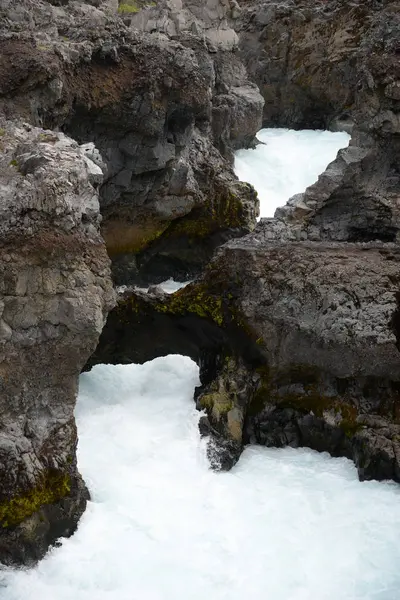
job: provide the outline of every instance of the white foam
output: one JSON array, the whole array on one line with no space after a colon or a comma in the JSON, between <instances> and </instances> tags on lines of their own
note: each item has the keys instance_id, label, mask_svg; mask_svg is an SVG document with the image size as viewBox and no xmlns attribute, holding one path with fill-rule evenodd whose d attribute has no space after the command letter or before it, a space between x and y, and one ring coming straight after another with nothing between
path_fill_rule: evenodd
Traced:
<instances>
[{"instance_id":1,"label":"white foam","mask_svg":"<svg viewBox=\"0 0 400 600\"><path fill-rule=\"evenodd\" d=\"M156 285L159 287L166 293L171 294L185 287L190 284L193 280L189 280L184 282L178 282L172 278L166 280ZM121 294L127 291L132 290L138 290L144 292L148 292L150 286L145 287L133 286L129 286L124 285L116 287L117 293Z\"/></svg>"},{"instance_id":2,"label":"white foam","mask_svg":"<svg viewBox=\"0 0 400 600\"><path fill-rule=\"evenodd\" d=\"M92 494L92 500L76 534L52 552L34 569L24 572L4 571L0 600L244 600L398 600L400 585L400 503L399 486L389 483L359 483L352 463L345 459L335 459L308 450L248 448L235 468L229 473L216 474L209 470L203 444L199 439L197 425L199 416L192 399L194 386L198 383L198 368L187 358L169 355L141 366L99 366L81 376L79 404L76 411L79 433L79 466Z\"/></svg>"},{"instance_id":3,"label":"white foam","mask_svg":"<svg viewBox=\"0 0 400 600\"><path fill-rule=\"evenodd\" d=\"M169 294L173 293L185 287L192 281L178 282L173 279L174 278L170 278L159 284L163 291Z\"/></svg>"},{"instance_id":4,"label":"white foam","mask_svg":"<svg viewBox=\"0 0 400 600\"><path fill-rule=\"evenodd\" d=\"M298 131L278 128L274 129L263 129L257 134L257 138L264 143L257 145L256 149L240 150L235 153L235 173L240 180L250 182L257 190L260 201L260 217L273 217L276 208L285 204L290 197L297 193L303 192L307 187L316 181L318 177L336 157L338 150L348 145L351 136L344 132L337 132L308 130Z\"/></svg>"}]
</instances>

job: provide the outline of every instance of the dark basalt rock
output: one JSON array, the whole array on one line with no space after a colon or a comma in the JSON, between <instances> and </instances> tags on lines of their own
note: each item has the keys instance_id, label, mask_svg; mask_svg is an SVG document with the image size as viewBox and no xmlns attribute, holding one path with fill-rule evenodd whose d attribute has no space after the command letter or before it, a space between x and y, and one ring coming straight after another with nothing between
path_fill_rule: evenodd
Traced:
<instances>
[{"instance_id":1,"label":"dark basalt rock","mask_svg":"<svg viewBox=\"0 0 400 600\"><path fill-rule=\"evenodd\" d=\"M397 329L398 259L397 241L400 223L396 198L400 193L397 94L399 64L396 57L399 35L398 3L324 2L278 2L271 0L256 4L243 0L235 26L239 34L240 56L264 95L264 124L281 126L344 129L352 133L351 143L306 192L295 197L277 211L275 219L263 219L254 232L239 241L228 243L219 253L196 291L178 292L181 314L177 322L175 300L164 300L169 308L162 314L177 331L173 350L187 352L186 335L192 345L190 356L196 359L208 375L195 395L198 407L206 407L208 421L202 420L202 431L211 433L210 459L214 466L229 468L236 462L242 442L309 447L354 458L361 478L398 478L398 420L399 358L396 346ZM199 337L191 328L193 313L213 326L213 332ZM112 334L112 324L103 335L114 339L114 347L127 347ZM219 302L229 313L203 309ZM136 316L129 314L125 320L133 324L132 339L138 325ZM239 330L248 342L241 348L235 341ZM153 327L146 307L146 331ZM192 303L192 296L202 290L197 303ZM214 327L223 330L223 342ZM165 338L163 353L171 347ZM245 390L239 402L237 389ZM182 328L180 319L190 319ZM98 352L102 355L103 337Z\"/></svg>"},{"instance_id":2,"label":"dark basalt rock","mask_svg":"<svg viewBox=\"0 0 400 600\"><path fill-rule=\"evenodd\" d=\"M397 299L400 282L400 252L396 245L313 242L260 244L256 233L226 244L221 248L201 279L170 296L159 293L125 292L111 313L91 362L140 362L171 352L190 355L200 366L202 387L195 394L197 406L207 411L207 421L201 420L202 433L210 432L209 456L214 468L231 468L238 458L243 443L259 443L271 446L305 446L354 459L361 479L399 479L399 425L400 356L397 346Z\"/></svg>"},{"instance_id":3,"label":"dark basalt rock","mask_svg":"<svg viewBox=\"0 0 400 600\"><path fill-rule=\"evenodd\" d=\"M221 242L253 230L258 212L258 201L251 186L239 185L232 171L232 149L251 145L261 124L263 100L255 84L249 81L246 71L236 52L238 39L228 22L230 8L219 0L210 3L192 2L183 10L173 9L172 3L160 2L136 14L131 12L126 19L112 12L112 2L98 2L98 8L85 2L73 2L55 9L48 2L23 0L20 4L17 17L12 5L2 6L0 13L4 26L0 34L0 110L10 118L21 117L36 125L61 129L81 143L94 142L108 165L101 188L102 234L113 262L113 272L117 285L143 280L156 281L158 267L168 276L199 272ZM180 24L179 32L174 29L178 11Z\"/></svg>"},{"instance_id":4,"label":"dark basalt rock","mask_svg":"<svg viewBox=\"0 0 400 600\"><path fill-rule=\"evenodd\" d=\"M231 167L232 148L251 144L260 125L263 101L237 55L237 36L228 23L229 8L217 0L203 8L201 1L192 3L185 13L186 26L179 33L133 23L135 15L117 15L117 0L78 2L22 0L16 4L6 1L0 5L0 178L1 182L0 277L0 561L27 564L41 557L59 535L71 535L89 496L76 468L76 430L73 415L79 373L93 351L114 297L111 285L109 263L99 226L113 261L115 279L121 283L137 280L154 280L176 273L197 273L210 258L215 247L223 241L253 230L259 202L251 186L237 182ZM176 11L161 3L145 13L157 19L165 12L173 23ZM78 143L65 136L60 130L73 135ZM99 195L103 218L99 214Z\"/></svg>"},{"instance_id":5,"label":"dark basalt rock","mask_svg":"<svg viewBox=\"0 0 400 600\"><path fill-rule=\"evenodd\" d=\"M61 537L69 537L75 532L81 515L85 511L89 493L80 476L75 474L75 478L70 480L68 493L55 502L41 504L34 513L24 519L21 523L3 528L0 537L0 554L2 563L8 565L33 565L45 555L50 547L58 544Z\"/></svg>"},{"instance_id":6,"label":"dark basalt rock","mask_svg":"<svg viewBox=\"0 0 400 600\"><path fill-rule=\"evenodd\" d=\"M299 128L317 128L350 129L353 125L382 118L386 111L394 111L398 100L398 53L400 35L399 6L398 0L381 1L345 0L299 0L293 1L265 0L254 2L250 0L239 0L242 10L236 24L240 42L240 55L250 74L265 98L264 122L274 126L285 126Z\"/></svg>"},{"instance_id":7,"label":"dark basalt rock","mask_svg":"<svg viewBox=\"0 0 400 600\"><path fill-rule=\"evenodd\" d=\"M348 149L340 150L338 157L306 192L298 195L276 213L278 222L267 224L267 239L320 240L359 242L375 241L394 242L399 240L398 198L400 191L400 136L399 106L400 64L398 59L400 34L400 5L398 1L375 2L331 0L284 2L266 0L261 3L242 0L243 9L236 26L240 37L240 55L248 70L258 84L265 100L264 124L302 128L329 128L335 130L345 129L353 135Z\"/></svg>"},{"instance_id":8,"label":"dark basalt rock","mask_svg":"<svg viewBox=\"0 0 400 600\"><path fill-rule=\"evenodd\" d=\"M114 303L109 261L99 232L98 185L102 178L102 171L87 155L96 153L94 149L79 147L77 143L63 135L26 125L18 127L2 121L0 131L1 156L0 161L0 485L0 562L29 564L42 557L59 536L72 534L85 507L89 494L77 470L76 457L77 433L73 415L80 371L95 348L108 312Z\"/></svg>"},{"instance_id":9,"label":"dark basalt rock","mask_svg":"<svg viewBox=\"0 0 400 600\"><path fill-rule=\"evenodd\" d=\"M245 443L304 446L354 459L361 479L400 479L400 340L399 166L399 3L331 1L253 2L220 1L160 2L139 12L117 16L117 0L78 2L22 0L17 4L6 1L0 6L0 118L1 179L0 226L0 561L27 564L40 558L59 535L71 535L89 497L76 466L76 431L73 415L79 371L98 362L139 362L172 352L190 355L200 365L201 385L195 392L196 405L206 413L200 418L201 434L209 436L209 459L215 469L229 469L235 464ZM265 101L264 119L267 124L348 129L353 139L315 184L254 229L258 205L254 189L237 181L232 170L232 150L251 145L261 122L263 99L245 69L259 85ZM118 283L159 281L170 275L197 276L217 247L226 241L197 281L173 295L125 291L103 325L114 302L108 259L100 234L99 189L104 237ZM96 142L82 147L62 133L41 128L66 131L80 142Z\"/></svg>"}]
</instances>

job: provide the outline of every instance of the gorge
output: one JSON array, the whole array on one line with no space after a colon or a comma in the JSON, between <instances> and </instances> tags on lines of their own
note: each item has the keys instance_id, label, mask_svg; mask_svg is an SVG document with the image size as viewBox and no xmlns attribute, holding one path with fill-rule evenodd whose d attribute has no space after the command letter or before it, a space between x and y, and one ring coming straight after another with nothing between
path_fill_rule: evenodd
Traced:
<instances>
[{"instance_id":1,"label":"gorge","mask_svg":"<svg viewBox=\"0 0 400 600\"><path fill-rule=\"evenodd\" d=\"M80 372L100 363L141 363L174 353L189 357L199 365L199 383L194 394L207 458L215 470L228 470L235 466L246 443L272 447L305 447L354 460L360 480L400 480L399 230L400 149L399 2L318 0L167 1L145 4L92 1L3 0L0 5L0 208L1 212L0 429L0 560L5 564L33 564L60 536L72 535L90 497L76 461L77 433L73 414ZM352 139L315 183L258 224L259 202L254 187L234 177L234 151L253 147L260 126L347 131ZM170 278L193 282L168 296L155 285ZM393 580L381 600L393 600Z\"/></svg>"}]
</instances>

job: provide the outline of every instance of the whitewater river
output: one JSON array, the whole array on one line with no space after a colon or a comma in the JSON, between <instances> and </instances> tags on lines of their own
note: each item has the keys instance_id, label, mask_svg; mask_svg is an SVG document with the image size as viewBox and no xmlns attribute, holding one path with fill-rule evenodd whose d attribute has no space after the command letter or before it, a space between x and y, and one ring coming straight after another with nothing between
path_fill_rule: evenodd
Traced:
<instances>
[{"instance_id":1,"label":"whitewater river","mask_svg":"<svg viewBox=\"0 0 400 600\"><path fill-rule=\"evenodd\" d=\"M91 490L92 500L76 534L29 572L4 572L0 598L6 600L244 600L397 600L400 596L400 488L390 483L359 483L354 466L347 459L333 459L308 450L248 448L235 468L229 473L215 474L208 469L204 448L197 431L198 414L192 401L193 388L198 382L198 368L189 358L169 355L141 366L98 366L81 377L80 395L76 412L79 430L79 462L81 471Z\"/></svg>"},{"instance_id":2,"label":"whitewater river","mask_svg":"<svg viewBox=\"0 0 400 600\"><path fill-rule=\"evenodd\" d=\"M235 173L240 180L250 182L258 192L260 203L260 217L273 217L277 207L284 205L291 196L304 191L306 187L316 182L317 178L336 157L338 150L348 145L351 136L344 132L336 132L307 130L299 131L278 128L274 129L264 129L257 133L257 137L260 142L255 149L239 150L235 155Z\"/></svg>"},{"instance_id":3,"label":"whitewater river","mask_svg":"<svg viewBox=\"0 0 400 600\"><path fill-rule=\"evenodd\" d=\"M308 450L247 448L238 464L231 472L217 474L209 470L203 441L199 439L197 425L199 417L192 400L194 386L198 384L198 368L189 358L171 355L143 365L115 366L100 365L81 376L79 398L76 411L79 434L78 458L81 471L91 491L92 499L75 535L49 554L36 568L26 571L0 570L0 600L400 600L400 487L392 483L359 482L353 464L345 459L335 459ZM293 170L293 151L290 133L286 152L282 151L280 163L285 155L291 161L286 167ZM264 164L263 176L277 169ZM333 158L337 148L325 159L325 164ZM312 157L321 154L314 147ZM279 198L292 192L279 192Z\"/></svg>"}]
</instances>

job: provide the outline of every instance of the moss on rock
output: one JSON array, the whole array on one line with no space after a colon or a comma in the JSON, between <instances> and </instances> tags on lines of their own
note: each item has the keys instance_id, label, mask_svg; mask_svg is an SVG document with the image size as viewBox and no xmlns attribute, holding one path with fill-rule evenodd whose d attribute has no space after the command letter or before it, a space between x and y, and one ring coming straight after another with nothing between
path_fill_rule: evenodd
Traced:
<instances>
[{"instance_id":1,"label":"moss on rock","mask_svg":"<svg viewBox=\"0 0 400 600\"><path fill-rule=\"evenodd\" d=\"M122 254L137 254L146 249L152 243L160 237L167 229L170 223L169 221L161 221L155 218L153 219L148 218L144 221L139 221L136 223L123 222L110 220L106 222L102 229L102 234L105 241L108 254L112 258L116 257Z\"/></svg>"},{"instance_id":2,"label":"moss on rock","mask_svg":"<svg viewBox=\"0 0 400 600\"><path fill-rule=\"evenodd\" d=\"M219 421L222 415L226 415L233 407L233 402L228 393L224 390L218 390L220 391L209 392L202 395L200 399L200 403L201 407L207 410L212 412L212 416Z\"/></svg>"},{"instance_id":3,"label":"moss on rock","mask_svg":"<svg viewBox=\"0 0 400 600\"><path fill-rule=\"evenodd\" d=\"M221 368L216 378L204 387L198 398L199 405L206 410L210 422L215 431L219 431L226 440L232 440L237 443L242 444L245 400L246 396L251 394L252 381L249 376L249 372L241 359L233 356L226 356L221 362Z\"/></svg>"},{"instance_id":4,"label":"moss on rock","mask_svg":"<svg viewBox=\"0 0 400 600\"><path fill-rule=\"evenodd\" d=\"M203 282L191 284L164 298L157 298L149 300L139 294L132 293L127 297L123 298L119 303L118 309L123 319L127 309L133 313L146 315L150 312L156 312L174 316L181 316L190 314L213 321L217 325L221 327L235 320L235 312L233 306L230 305L230 298L215 294L213 294Z\"/></svg>"},{"instance_id":5,"label":"moss on rock","mask_svg":"<svg viewBox=\"0 0 400 600\"><path fill-rule=\"evenodd\" d=\"M147 2L146 0L119 0L119 4L118 11L119 14L135 13L139 12L142 8L147 7L152 7L156 6L156 2L151 1Z\"/></svg>"},{"instance_id":6,"label":"moss on rock","mask_svg":"<svg viewBox=\"0 0 400 600\"><path fill-rule=\"evenodd\" d=\"M202 283L187 286L169 297L165 303L161 302L155 304L155 310L158 312L180 315L187 313L191 313L200 317L210 319L219 326L223 326L223 324L231 317L228 305L221 296L212 295Z\"/></svg>"},{"instance_id":7,"label":"moss on rock","mask_svg":"<svg viewBox=\"0 0 400 600\"><path fill-rule=\"evenodd\" d=\"M38 485L9 499L0 501L0 524L3 528L16 526L41 508L42 505L55 503L69 494L71 487L71 480L68 474L50 470Z\"/></svg>"}]
</instances>

